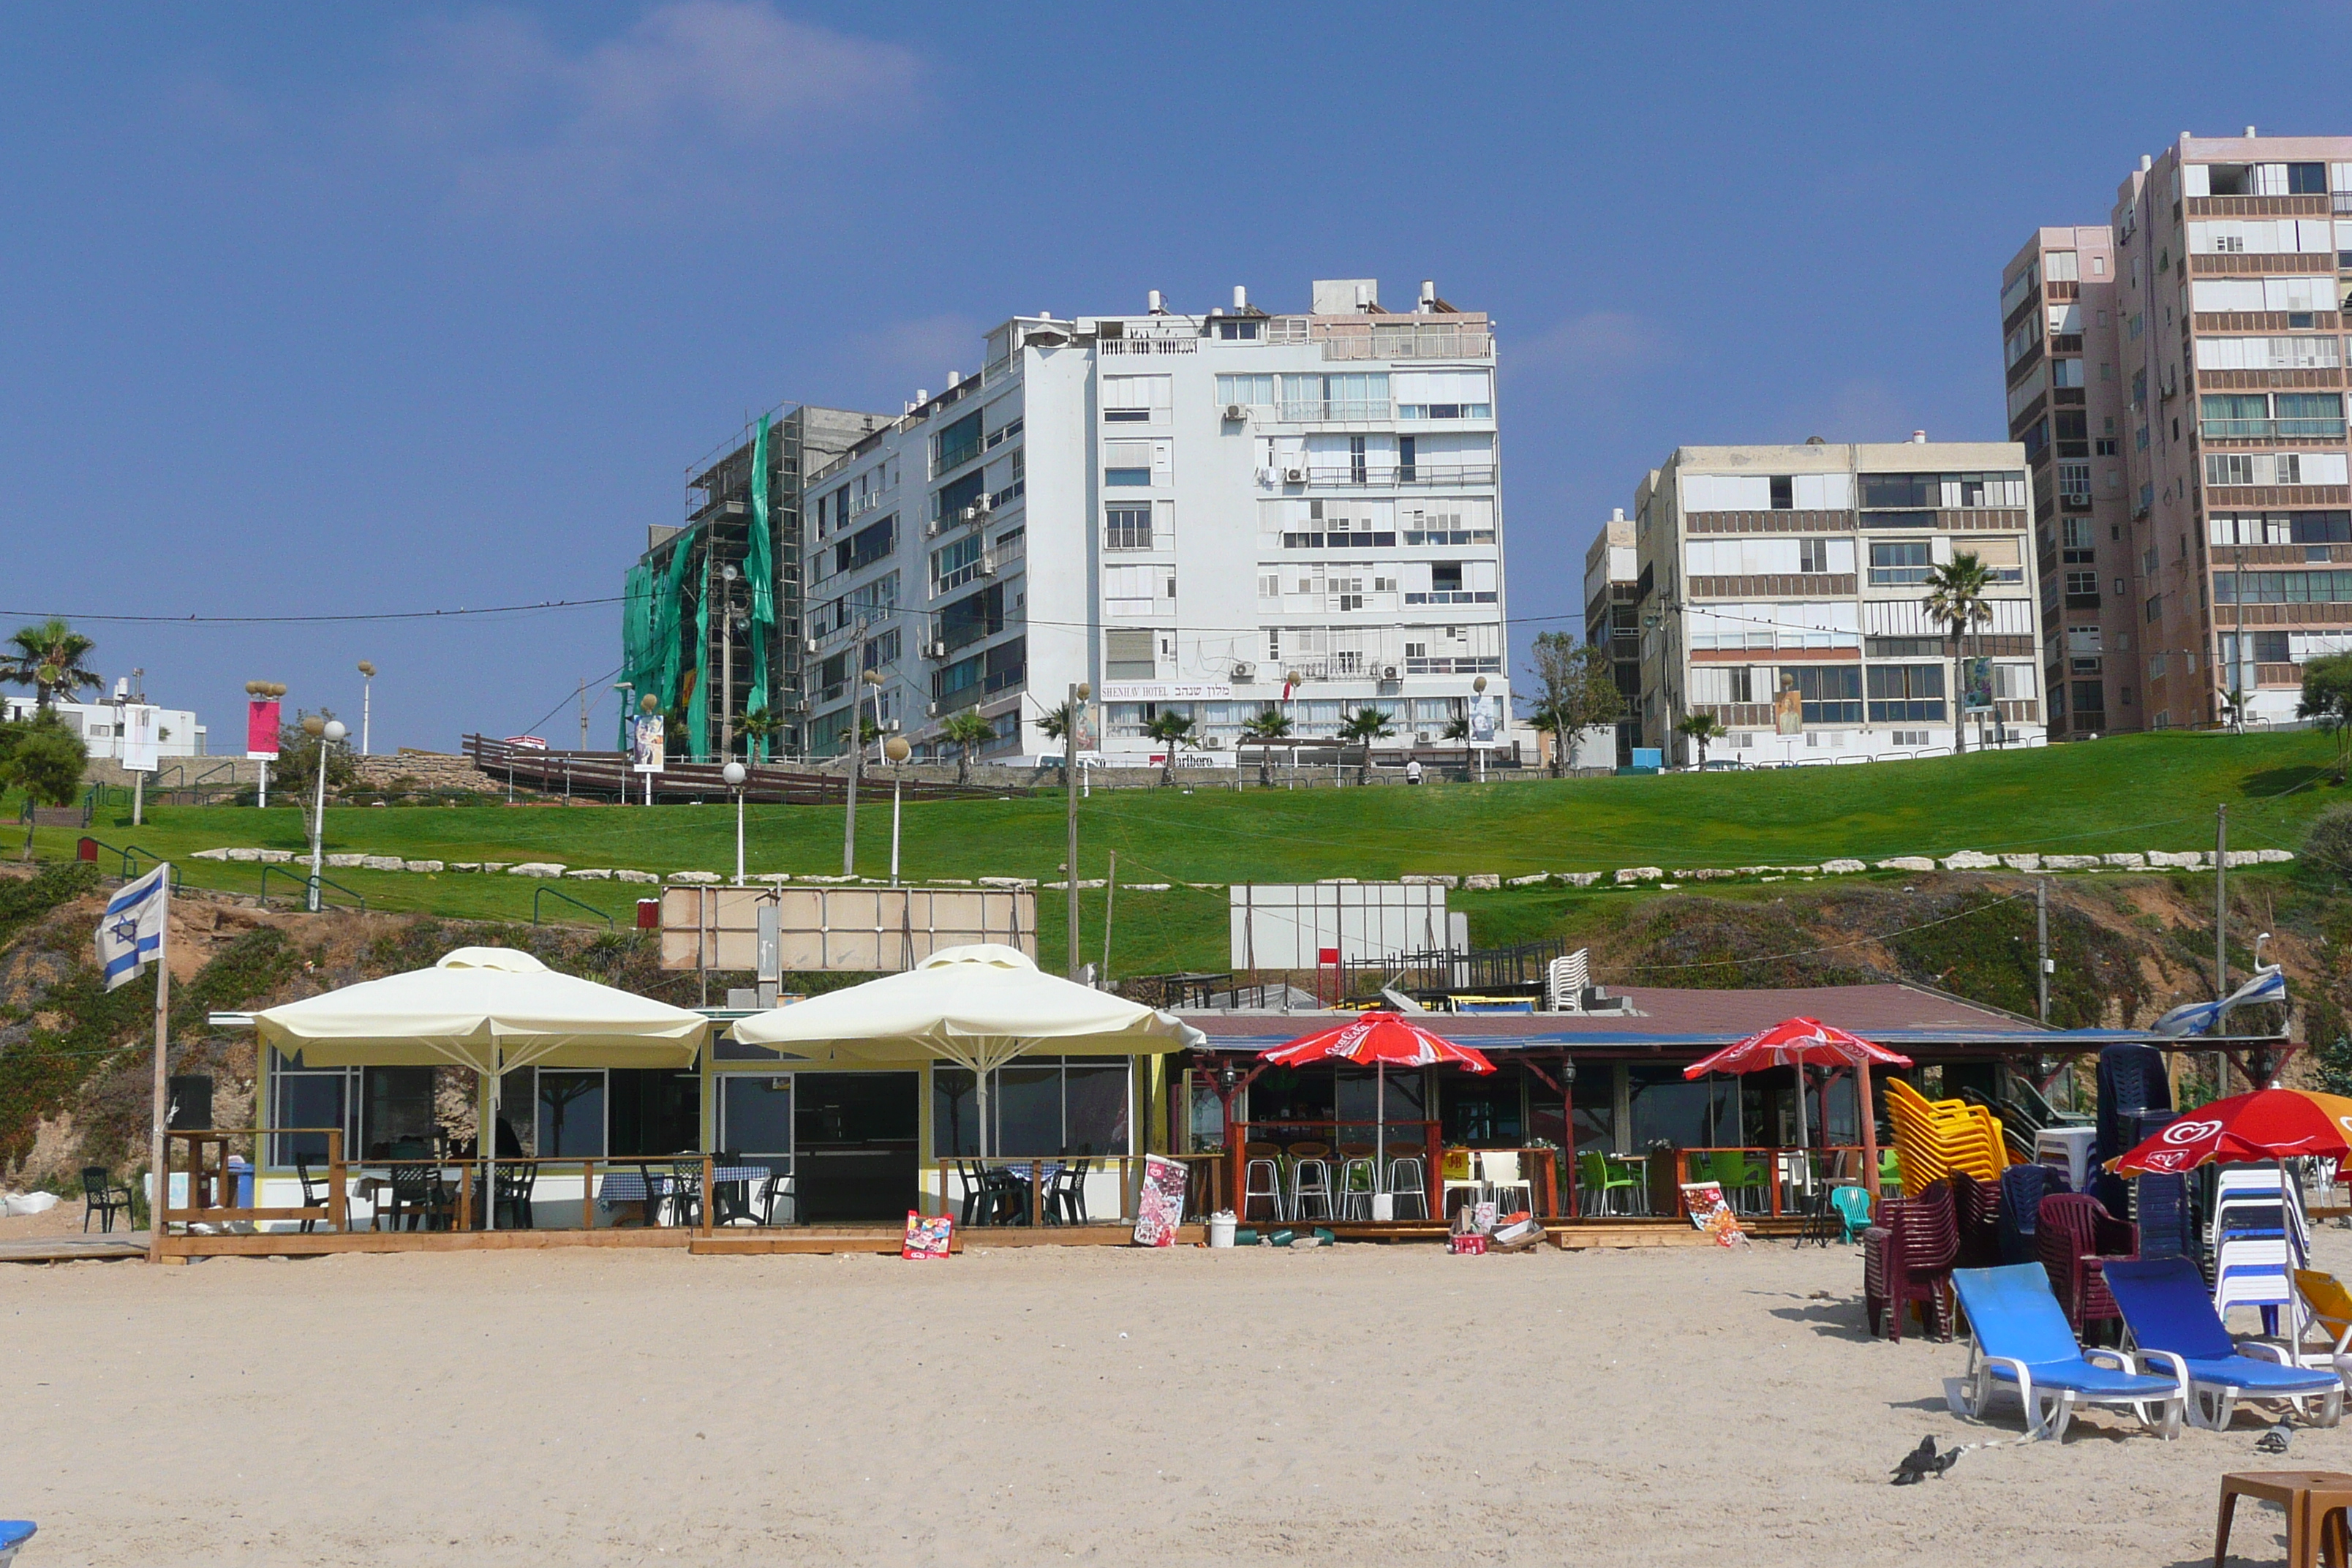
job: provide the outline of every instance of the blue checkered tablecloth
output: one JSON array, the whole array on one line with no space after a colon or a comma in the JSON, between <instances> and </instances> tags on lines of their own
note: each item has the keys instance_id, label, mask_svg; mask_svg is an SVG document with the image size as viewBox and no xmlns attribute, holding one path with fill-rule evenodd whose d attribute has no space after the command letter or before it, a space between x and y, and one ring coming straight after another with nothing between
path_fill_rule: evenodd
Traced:
<instances>
[{"instance_id":1,"label":"blue checkered tablecloth","mask_svg":"<svg viewBox=\"0 0 2352 1568\"><path fill-rule=\"evenodd\" d=\"M635 1168L615 1168L605 1173L599 1183L598 1200L601 1205L608 1209L624 1205L642 1204L648 1197L644 1174ZM766 1166L746 1165L720 1165L713 1168L713 1185L730 1182L759 1183L771 1173ZM666 1163L651 1166L655 1198L667 1195L675 1177Z\"/></svg>"}]
</instances>

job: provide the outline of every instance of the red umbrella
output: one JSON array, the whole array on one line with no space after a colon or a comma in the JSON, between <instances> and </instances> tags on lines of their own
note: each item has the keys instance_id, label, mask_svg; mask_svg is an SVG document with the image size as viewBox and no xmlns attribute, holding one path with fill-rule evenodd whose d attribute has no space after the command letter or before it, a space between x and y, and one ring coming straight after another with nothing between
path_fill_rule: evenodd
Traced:
<instances>
[{"instance_id":1,"label":"red umbrella","mask_svg":"<svg viewBox=\"0 0 2352 1568\"><path fill-rule=\"evenodd\" d=\"M2263 1089L2211 1102L2180 1116L2161 1131L2110 1162L2110 1168L2124 1174L2179 1173L2210 1162L2250 1163L2310 1156L2342 1160L2352 1155L2352 1119L2336 1113L2343 1102L2287 1089Z\"/></svg>"},{"instance_id":2,"label":"red umbrella","mask_svg":"<svg viewBox=\"0 0 2352 1568\"><path fill-rule=\"evenodd\" d=\"M1800 1068L1798 1106L1801 1145L1808 1147L1802 1066L1849 1067L1856 1068L1868 1184L1874 1193L1877 1187L1877 1156L1867 1070L1873 1065L1909 1067L1912 1060L1847 1031L1809 1017L1796 1016L1746 1037L1685 1068L1685 1079L1717 1072L1735 1075L1784 1066Z\"/></svg>"},{"instance_id":3,"label":"red umbrella","mask_svg":"<svg viewBox=\"0 0 2352 1568\"><path fill-rule=\"evenodd\" d=\"M1474 1073L1494 1072L1494 1065L1478 1050L1455 1044L1390 1011L1365 1012L1344 1025L1307 1036L1265 1054L1263 1061L1291 1067L1323 1060L1344 1060L1377 1067L1376 1169L1385 1165L1385 1066L1419 1067L1453 1064Z\"/></svg>"}]
</instances>

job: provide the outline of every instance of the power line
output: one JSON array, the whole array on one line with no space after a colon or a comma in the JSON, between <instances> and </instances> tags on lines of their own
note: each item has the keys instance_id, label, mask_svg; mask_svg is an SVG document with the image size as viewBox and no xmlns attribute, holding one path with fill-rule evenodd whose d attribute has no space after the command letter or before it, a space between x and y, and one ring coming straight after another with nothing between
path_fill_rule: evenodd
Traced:
<instances>
[{"instance_id":1,"label":"power line","mask_svg":"<svg viewBox=\"0 0 2352 1568\"><path fill-rule=\"evenodd\" d=\"M484 607L371 613L271 616L174 616L70 613L50 609L0 608L0 615L58 618L95 623L163 625L266 625L362 623L482 616L585 607L622 603L625 595L598 598L549 601Z\"/></svg>"}]
</instances>

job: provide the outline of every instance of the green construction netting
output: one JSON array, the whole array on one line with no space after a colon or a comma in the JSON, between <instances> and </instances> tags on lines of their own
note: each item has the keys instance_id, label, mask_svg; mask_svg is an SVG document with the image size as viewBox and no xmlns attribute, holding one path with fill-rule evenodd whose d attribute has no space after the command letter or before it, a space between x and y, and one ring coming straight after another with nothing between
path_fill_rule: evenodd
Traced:
<instances>
[{"instance_id":1,"label":"green construction netting","mask_svg":"<svg viewBox=\"0 0 2352 1568\"><path fill-rule=\"evenodd\" d=\"M698 596L695 629L695 671L687 705L686 724L690 756L706 758L711 752L709 727L709 680L702 678L704 671L701 663L709 648L709 611L713 569L707 533L702 590Z\"/></svg>"},{"instance_id":2,"label":"green construction netting","mask_svg":"<svg viewBox=\"0 0 2352 1568\"><path fill-rule=\"evenodd\" d=\"M683 580L690 557L690 535L679 535L665 574L658 584L653 609L653 640L657 658L657 692L661 710L666 713L676 704L683 672L678 622Z\"/></svg>"},{"instance_id":3,"label":"green construction netting","mask_svg":"<svg viewBox=\"0 0 2352 1568\"><path fill-rule=\"evenodd\" d=\"M751 586L750 642L751 671L745 709L769 719L768 647L775 622L771 526L770 467L771 434L769 418L762 415L753 447L751 489L751 512L745 569ZM752 742L749 753L764 761L769 747L764 734Z\"/></svg>"},{"instance_id":4,"label":"green construction netting","mask_svg":"<svg viewBox=\"0 0 2352 1568\"><path fill-rule=\"evenodd\" d=\"M634 690L649 689L659 668L658 649L654 638L655 607L656 582L652 569L642 562L630 567L625 576L623 617L624 654L620 679ZM627 750L631 714L625 706L620 717L619 749Z\"/></svg>"}]
</instances>

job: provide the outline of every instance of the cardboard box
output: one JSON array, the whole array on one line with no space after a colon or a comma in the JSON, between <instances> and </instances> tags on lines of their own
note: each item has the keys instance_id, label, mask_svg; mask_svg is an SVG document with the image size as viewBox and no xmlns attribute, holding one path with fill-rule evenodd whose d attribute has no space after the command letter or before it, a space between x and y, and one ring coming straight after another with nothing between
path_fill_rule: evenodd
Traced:
<instances>
[{"instance_id":1,"label":"cardboard box","mask_svg":"<svg viewBox=\"0 0 2352 1568\"><path fill-rule=\"evenodd\" d=\"M1466 1233L1449 1237L1448 1250L1451 1255L1475 1256L1486 1254L1489 1249L1489 1237L1474 1233Z\"/></svg>"}]
</instances>

